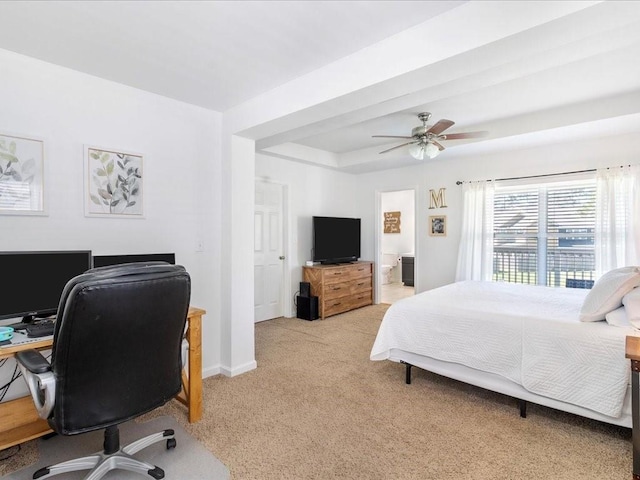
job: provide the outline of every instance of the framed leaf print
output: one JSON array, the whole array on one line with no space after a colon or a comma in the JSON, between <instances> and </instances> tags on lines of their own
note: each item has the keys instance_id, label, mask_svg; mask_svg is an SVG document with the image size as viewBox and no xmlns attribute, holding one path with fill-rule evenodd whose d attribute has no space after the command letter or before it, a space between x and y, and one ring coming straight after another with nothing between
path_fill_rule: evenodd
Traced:
<instances>
[{"instance_id":1,"label":"framed leaf print","mask_svg":"<svg viewBox=\"0 0 640 480\"><path fill-rule=\"evenodd\" d=\"M85 145L85 212L86 216L120 218L143 218L143 158L142 154L113 149Z\"/></svg>"},{"instance_id":2,"label":"framed leaf print","mask_svg":"<svg viewBox=\"0 0 640 480\"><path fill-rule=\"evenodd\" d=\"M0 133L0 214L15 215L46 215L44 197L44 140L35 138L30 138L26 136Z\"/></svg>"}]
</instances>

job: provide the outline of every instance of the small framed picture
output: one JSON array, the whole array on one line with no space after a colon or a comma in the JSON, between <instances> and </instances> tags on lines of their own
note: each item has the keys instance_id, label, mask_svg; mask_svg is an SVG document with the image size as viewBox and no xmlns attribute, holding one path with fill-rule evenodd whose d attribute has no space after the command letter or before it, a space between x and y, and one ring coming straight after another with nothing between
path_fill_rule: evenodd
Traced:
<instances>
[{"instance_id":1,"label":"small framed picture","mask_svg":"<svg viewBox=\"0 0 640 480\"><path fill-rule=\"evenodd\" d=\"M446 216L442 215L436 215L434 216L429 216L429 236L446 236Z\"/></svg>"},{"instance_id":2,"label":"small framed picture","mask_svg":"<svg viewBox=\"0 0 640 480\"><path fill-rule=\"evenodd\" d=\"M393 212L384 212L384 233L386 234L397 233L401 233L401 211L395 211Z\"/></svg>"}]
</instances>

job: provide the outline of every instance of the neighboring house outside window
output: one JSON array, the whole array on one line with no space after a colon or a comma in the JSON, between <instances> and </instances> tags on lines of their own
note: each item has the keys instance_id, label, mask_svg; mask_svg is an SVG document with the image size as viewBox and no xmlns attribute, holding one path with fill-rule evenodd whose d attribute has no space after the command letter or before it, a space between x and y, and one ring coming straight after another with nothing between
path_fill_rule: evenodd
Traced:
<instances>
[{"instance_id":1,"label":"neighboring house outside window","mask_svg":"<svg viewBox=\"0 0 640 480\"><path fill-rule=\"evenodd\" d=\"M594 237L596 217L596 178L579 180L510 186L496 184L493 211L493 281L579 288L591 288L595 275L595 258Z\"/></svg>"}]
</instances>

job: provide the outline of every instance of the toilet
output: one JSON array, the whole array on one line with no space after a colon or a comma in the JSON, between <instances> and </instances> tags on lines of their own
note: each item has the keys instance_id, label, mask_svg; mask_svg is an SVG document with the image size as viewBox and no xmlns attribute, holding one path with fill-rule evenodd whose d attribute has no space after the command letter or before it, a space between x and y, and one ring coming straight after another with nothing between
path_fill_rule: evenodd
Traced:
<instances>
[{"instance_id":1,"label":"toilet","mask_svg":"<svg viewBox=\"0 0 640 480\"><path fill-rule=\"evenodd\" d=\"M389 284L393 282L393 278L394 270L400 262L400 258L398 254L388 253L382 253L382 264L380 270L381 284Z\"/></svg>"}]
</instances>

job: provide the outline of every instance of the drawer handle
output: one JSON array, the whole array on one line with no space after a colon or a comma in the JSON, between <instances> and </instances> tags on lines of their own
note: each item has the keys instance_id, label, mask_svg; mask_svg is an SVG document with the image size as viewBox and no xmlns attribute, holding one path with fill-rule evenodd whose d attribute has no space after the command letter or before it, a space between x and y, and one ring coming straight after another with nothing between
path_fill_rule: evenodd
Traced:
<instances>
[{"instance_id":1,"label":"drawer handle","mask_svg":"<svg viewBox=\"0 0 640 480\"><path fill-rule=\"evenodd\" d=\"M362 286L366 284L363 282L360 283L358 283L358 286Z\"/></svg>"},{"instance_id":2,"label":"drawer handle","mask_svg":"<svg viewBox=\"0 0 640 480\"><path fill-rule=\"evenodd\" d=\"M332 306L337 306L341 305L341 302L337 302L337 303L332 304Z\"/></svg>"},{"instance_id":3,"label":"drawer handle","mask_svg":"<svg viewBox=\"0 0 640 480\"><path fill-rule=\"evenodd\" d=\"M335 290L339 290L343 287L333 287L332 290L337 291Z\"/></svg>"}]
</instances>

